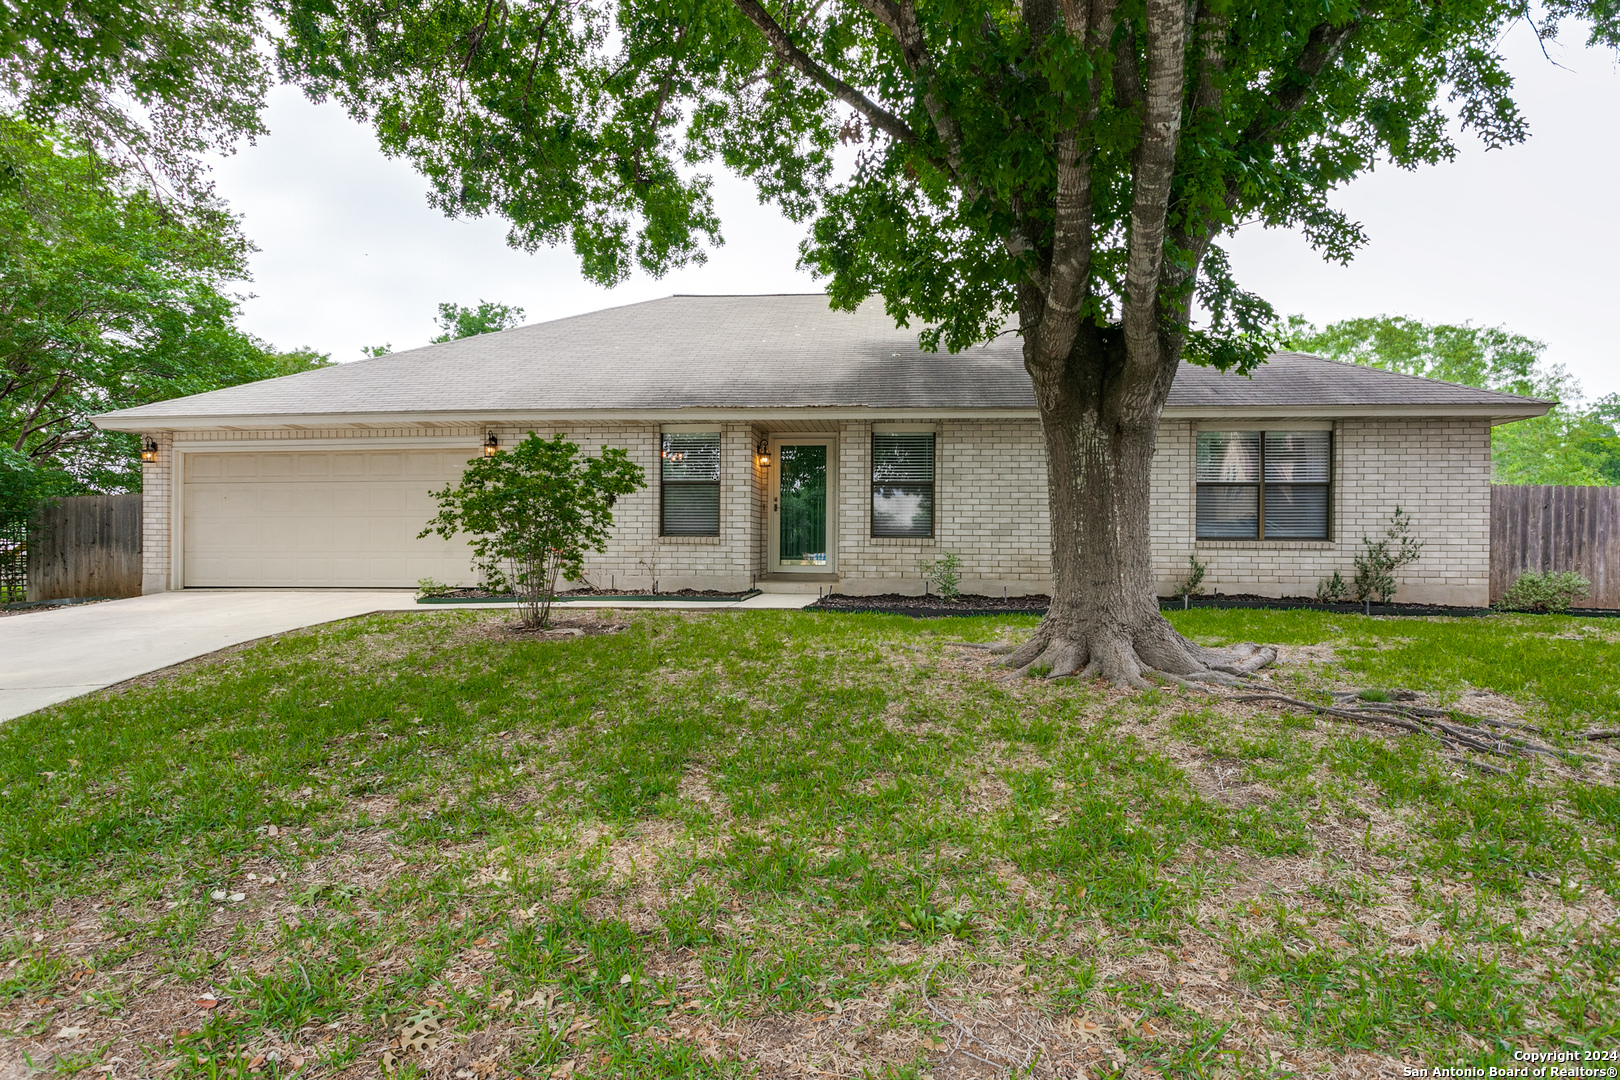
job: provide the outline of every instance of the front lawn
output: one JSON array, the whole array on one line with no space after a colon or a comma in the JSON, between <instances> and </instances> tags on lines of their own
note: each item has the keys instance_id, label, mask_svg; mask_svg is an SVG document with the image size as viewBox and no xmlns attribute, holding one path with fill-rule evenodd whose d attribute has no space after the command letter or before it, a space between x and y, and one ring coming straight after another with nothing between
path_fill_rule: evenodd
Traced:
<instances>
[{"instance_id":1,"label":"front lawn","mask_svg":"<svg viewBox=\"0 0 1620 1080\"><path fill-rule=\"evenodd\" d=\"M1420 737L1393 737L1326 718L1166 690L1127 694L1083 684L999 679L982 654L947 644L1026 634L1036 620L781 613L565 613L588 634L545 641L506 632L504 612L384 614L288 635L0 726L0 1077L34 1068L120 1077L312 1076L842 1076L846 1077L1400 1075L1402 1066L1507 1064L1516 1050L1620 1049L1620 787L1608 766L1538 760L1498 777L1455 763ZM1345 689L1422 691L1432 703L1536 723L1558 738L1620 724L1620 621L1522 617L1446 620L1196 609L1172 617L1199 641L1256 640L1287 646L1273 679L1298 697Z\"/></svg>"}]
</instances>

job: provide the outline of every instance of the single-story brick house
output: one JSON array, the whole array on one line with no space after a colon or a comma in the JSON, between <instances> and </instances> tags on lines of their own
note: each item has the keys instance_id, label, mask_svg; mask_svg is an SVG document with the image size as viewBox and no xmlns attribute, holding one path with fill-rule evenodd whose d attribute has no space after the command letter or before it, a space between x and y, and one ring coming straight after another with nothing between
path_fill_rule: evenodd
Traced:
<instances>
[{"instance_id":1,"label":"single-story brick house","mask_svg":"<svg viewBox=\"0 0 1620 1080\"><path fill-rule=\"evenodd\" d=\"M876 302L853 313L833 312L822 295L674 296L98 416L101 428L142 433L151 453L145 468L144 585L147 592L192 587L413 587L420 578L471 583L465 544L416 537L434 507L428 491L452 481L490 439L505 447L529 432L562 433L589 449L620 445L647 470L648 487L619 503L611 548L588 563L593 582L627 588L833 588L843 593L921 592L920 562L950 551L962 558L965 591L1021 595L1050 589L1047 483L1039 423L1016 335L954 356L919 351L914 330L896 329ZM1401 600L1480 605L1488 601L1490 426L1545 413L1548 403L1284 352L1247 378L1183 365L1163 414L1153 479L1152 543L1161 591L1170 592L1194 554L1211 567L1205 583L1226 593L1307 594L1336 569L1348 574L1362 534L1378 535L1398 504L1412 514L1426 550L1402 578Z\"/></svg>"}]
</instances>

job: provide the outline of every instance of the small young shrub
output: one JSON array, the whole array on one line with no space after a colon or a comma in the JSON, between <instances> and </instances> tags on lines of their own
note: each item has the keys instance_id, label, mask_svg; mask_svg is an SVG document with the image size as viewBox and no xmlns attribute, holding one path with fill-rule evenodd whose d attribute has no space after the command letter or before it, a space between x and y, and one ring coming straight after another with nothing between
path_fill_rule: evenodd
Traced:
<instances>
[{"instance_id":1,"label":"small young shrub","mask_svg":"<svg viewBox=\"0 0 1620 1080\"><path fill-rule=\"evenodd\" d=\"M1330 578L1324 578L1320 580L1316 590L1316 600L1323 602L1343 603L1351 598L1351 587L1343 578L1341 573L1335 570Z\"/></svg>"},{"instance_id":2,"label":"small young shrub","mask_svg":"<svg viewBox=\"0 0 1620 1080\"><path fill-rule=\"evenodd\" d=\"M454 591L457 587L438 582L429 576L418 580L418 598L432 598L445 596Z\"/></svg>"},{"instance_id":3,"label":"small young shrub","mask_svg":"<svg viewBox=\"0 0 1620 1080\"><path fill-rule=\"evenodd\" d=\"M1207 573L1208 565L1199 561L1195 555L1189 555L1189 571L1187 577L1175 587L1172 593L1174 597L1188 597L1202 595L1203 591L1202 583Z\"/></svg>"},{"instance_id":4,"label":"small young shrub","mask_svg":"<svg viewBox=\"0 0 1620 1080\"><path fill-rule=\"evenodd\" d=\"M953 553L945 552L939 560L920 562L920 573L929 583L937 595L948 601L954 601L960 596L961 568L961 559Z\"/></svg>"},{"instance_id":5,"label":"small young shrub","mask_svg":"<svg viewBox=\"0 0 1620 1080\"><path fill-rule=\"evenodd\" d=\"M1375 599L1387 604L1394 596L1397 586L1396 571L1418 560L1425 544L1411 535L1412 519L1398 506L1383 537L1378 542L1362 536L1363 550L1355 556L1354 592L1357 600Z\"/></svg>"},{"instance_id":6,"label":"small young shrub","mask_svg":"<svg viewBox=\"0 0 1620 1080\"><path fill-rule=\"evenodd\" d=\"M1566 612L1576 600L1588 596L1591 582L1576 572L1547 572L1525 571L1512 584L1497 605L1499 609L1511 611L1550 612Z\"/></svg>"}]
</instances>

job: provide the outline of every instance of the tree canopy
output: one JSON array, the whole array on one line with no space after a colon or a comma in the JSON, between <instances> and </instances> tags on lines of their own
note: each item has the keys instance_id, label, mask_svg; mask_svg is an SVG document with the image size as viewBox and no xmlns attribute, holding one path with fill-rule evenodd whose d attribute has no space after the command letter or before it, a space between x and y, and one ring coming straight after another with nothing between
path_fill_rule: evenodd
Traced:
<instances>
[{"instance_id":1,"label":"tree canopy","mask_svg":"<svg viewBox=\"0 0 1620 1080\"><path fill-rule=\"evenodd\" d=\"M264 30L255 0L154 0L135 4L118 0L8 0L0 5L0 109L70 135L101 157L136 173L153 192L187 201L207 200L210 186L202 155L229 151L242 139L265 133L260 115L273 74L262 47Z\"/></svg>"},{"instance_id":2,"label":"tree canopy","mask_svg":"<svg viewBox=\"0 0 1620 1080\"><path fill-rule=\"evenodd\" d=\"M1492 433L1493 479L1503 484L1620 485L1620 394L1586 402L1580 384L1567 370L1544 360L1545 343L1500 328L1428 323L1405 317L1379 316L1340 321L1319 328L1297 315L1289 321L1288 335L1290 347L1336 359L1408 374L1545 399L1559 403L1547 415L1496 427Z\"/></svg>"},{"instance_id":3,"label":"tree canopy","mask_svg":"<svg viewBox=\"0 0 1620 1080\"><path fill-rule=\"evenodd\" d=\"M440 303L436 323L442 332L430 340L434 343L442 343L462 338L511 329L521 324L525 310L520 307L481 300L476 306L462 306L452 302Z\"/></svg>"},{"instance_id":4,"label":"tree canopy","mask_svg":"<svg viewBox=\"0 0 1620 1080\"><path fill-rule=\"evenodd\" d=\"M238 302L226 287L244 276L248 245L223 207L164 201L136 178L69 137L0 115L0 425L9 512L41 495L139 488L134 436L100 432L87 420L92 414L319 366L330 361L308 350L280 354L236 328Z\"/></svg>"},{"instance_id":5,"label":"tree canopy","mask_svg":"<svg viewBox=\"0 0 1620 1080\"><path fill-rule=\"evenodd\" d=\"M1162 164L1171 197L1163 231L1168 306L1185 305L1204 257L1207 303L1222 329L1202 352L1219 363L1253 359L1255 348L1227 349L1236 335L1262 329L1269 309L1234 286L1212 239L1240 219L1300 228L1329 258L1346 259L1365 239L1358 225L1329 204L1330 191L1381 160L1405 167L1454 155L1456 119L1492 146L1520 140L1526 134L1496 42L1502 29L1528 12L1517 0L1286 3L1213 0L1157 25L1154 2L914 4L913 0L853 0L819 5L751 0L596 0L584 3L447 0L273 0L289 32L280 47L283 73L374 123L385 152L408 157L433 184L433 200L450 214L503 214L519 247L570 241L588 278L612 285L638 266L653 275L700 258L721 233L704 165L722 164L750 178L791 217L814 223L802 255L844 305L880 293L899 319L921 318L955 349L999 333L1017 306L1016 288L1051 275L1063 170L1082 164L1091 180L1064 197L1083 201L1084 230L1094 241L1081 308L1087 318L1117 322L1124 302L1133 208L1157 139L1175 143Z\"/></svg>"}]
</instances>

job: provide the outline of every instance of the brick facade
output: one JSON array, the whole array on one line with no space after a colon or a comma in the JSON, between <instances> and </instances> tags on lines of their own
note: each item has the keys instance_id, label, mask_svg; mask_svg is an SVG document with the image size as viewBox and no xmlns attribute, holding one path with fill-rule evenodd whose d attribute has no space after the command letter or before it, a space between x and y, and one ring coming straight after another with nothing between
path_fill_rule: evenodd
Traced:
<instances>
[{"instance_id":1,"label":"brick facade","mask_svg":"<svg viewBox=\"0 0 1620 1080\"><path fill-rule=\"evenodd\" d=\"M922 592L919 563L950 551L962 559L965 591L1021 595L1050 589L1050 552L1044 459L1038 421L1017 419L943 419L913 423L936 432L935 538L922 540L871 537L870 457L872 421L822 421L815 424L716 422L722 438L720 537L659 537L659 426L656 422L505 424L493 428L506 446L530 429L546 437L559 430L592 454L604 446L622 446L647 471L648 487L619 502L611 547L586 563L592 582L624 588L746 588L766 571L769 475L755 463L755 449L772 433L811 429L837 436L837 590L851 593ZM1194 538L1196 422L1166 419L1161 428L1153 472L1151 536L1160 591L1166 594L1186 574L1190 554L1210 565L1204 588L1271 595L1311 594L1319 579L1337 570L1349 578L1362 535L1378 536L1397 504L1412 513L1425 553L1402 577L1399 600L1483 605L1488 597L1490 435L1486 420L1343 419L1335 422L1331 530L1328 541L1199 541ZM464 428L327 429L186 433L183 445L226 450L231 442L285 440L289 450L303 439L352 440L357 450L375 438L450 440L475 452L487 428L469 424ZM159 461L145 466L145 591L179 586L169 575L174 442L168 433L152 432L159 445Z\"/></svg>"}]
</instances>

